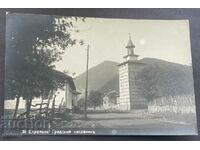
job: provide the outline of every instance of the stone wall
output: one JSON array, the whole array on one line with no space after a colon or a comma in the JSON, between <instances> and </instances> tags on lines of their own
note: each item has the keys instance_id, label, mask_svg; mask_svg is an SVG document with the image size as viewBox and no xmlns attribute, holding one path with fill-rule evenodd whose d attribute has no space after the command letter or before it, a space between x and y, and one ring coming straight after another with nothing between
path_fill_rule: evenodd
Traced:
<instances>
[{"instance_id":1,"label":"stone wall","mask_svg":"<svg viewBox=\"0 0 200 150\"><path fill-rule=\"evenodd\" d=\"M142 90L140 84L137 79L137 75L143 68L145 64L137 62L128 62L119 66L119 87L120 95L119 106L121 110L140 109L147 109L148 107L147 101L146 100L143 96L142 94Z\"/></svg>"},{"instance_id":2,"label":"stone wall","mask_svg":"<svg viewBox=\"0 0 200 150\"><path fill-rule=\"evenodd\" d=\"M147 109L148 107L147 101L144 97L142 93L142 89L140 84L137 78L137 74L142 70L145 65L146 64L140 63L134 62L136 63L130 63L128 64L129 78L129 83L130 97L131 109Z\"/></svg>"},{"instance_id":3,"label":"stone wall","mask_svg":"<svg viewBox=\"0 0 200 150\"><path fill-rule=\"evenodd\" d=\"M129 80L128 82L129 78L128 69L128 64L124 64L120 66L119 67L119 84L120 98L119 103L120 101L119 105L120 109L125 110L129 110L130 108L130 101L129 86Z\"/></svg>"}]
</instances>

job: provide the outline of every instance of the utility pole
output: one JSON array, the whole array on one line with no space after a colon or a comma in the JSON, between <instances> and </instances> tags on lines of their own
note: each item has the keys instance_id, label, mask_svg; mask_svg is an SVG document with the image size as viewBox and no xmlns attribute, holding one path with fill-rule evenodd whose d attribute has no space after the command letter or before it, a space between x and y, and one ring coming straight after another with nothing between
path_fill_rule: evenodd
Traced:
<instances>
[{"instance_id":1,"label":"utility pole","mask_svg":"<svg viewBox=\"0 0 200 150\"><path fill-rule=\"evenodd\" d=\"M88 92L88 71L89 57L89 44L87 47L87 57L86 70L86 81L85 94L85 103L84 107L85 105L84 110L84 116L86 121L87 117L87 106Z\"/></svg>"}]
</instances>

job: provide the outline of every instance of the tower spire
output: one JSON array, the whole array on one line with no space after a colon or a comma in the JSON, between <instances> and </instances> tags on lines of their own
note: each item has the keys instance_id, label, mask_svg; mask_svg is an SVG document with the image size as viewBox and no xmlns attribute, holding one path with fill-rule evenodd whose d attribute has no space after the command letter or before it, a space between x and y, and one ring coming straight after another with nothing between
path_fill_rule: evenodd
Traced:
<instances>
[{"instance_id":1,"label":"tower spire","mask_svg":"<svg viewBox=\"0 0 200 150\"><path fill-rule=\"evenodd\" d=\"M131 34L129 32L129 40L131 40Z\"/></svg>"},{"instance_id":2,"label":"tower spire","mask_svg":"<svg viewBox=\"0 0 200 150\"><path fill-rule=\"evenodd\" d=\"M134 50L135 46L132 41L131 38L131 34L129 32L129 40L127 46L126 45L128 55L134 55Z\"/></svg>"}]
</instances>

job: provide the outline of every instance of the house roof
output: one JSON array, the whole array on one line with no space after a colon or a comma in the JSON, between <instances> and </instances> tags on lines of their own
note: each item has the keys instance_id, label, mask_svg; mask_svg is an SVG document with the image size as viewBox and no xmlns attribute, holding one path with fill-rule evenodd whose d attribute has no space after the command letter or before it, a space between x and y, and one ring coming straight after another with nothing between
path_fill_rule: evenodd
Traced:
<instances>
[{"instance_id":1,"label":"house roof","mask_svg":"<svg viewBox=\"0 0 200 150\"><path fill-rule=\"evenodd\" d=\"M56 79L60 82L66 82L67 81L69 83L70 87L72 90L76 90L76 88L72 77L68 75L65 74L65 73L55 70L54 69L54 74Z\"/></svg>"},{"instance_id":2,"label":"house roof","mask_svg":"<svg viewBox=\"0 0 200 150\"><path fill-rule=\"evenodd\" d=\"M81 93L75 90L72 91L73 94L77 95L81 94Z\"/></svg>"},{"instance_id":3,"label":"house roof","mask_svg":"<svg viewBox=\"0 0 200 150\"><path fill-rule=\"evenodd\" d=\"M129 54L123 57L124 58L125 58L129 56L139 57L138 56L140 55L133 54L131 55Z\"/></svg>"}]
</instances>

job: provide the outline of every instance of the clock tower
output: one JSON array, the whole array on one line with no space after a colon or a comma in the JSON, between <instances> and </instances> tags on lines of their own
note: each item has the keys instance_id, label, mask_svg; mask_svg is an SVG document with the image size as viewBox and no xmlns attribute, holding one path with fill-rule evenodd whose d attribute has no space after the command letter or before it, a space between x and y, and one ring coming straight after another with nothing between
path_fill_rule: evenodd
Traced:
<instances>
[{"instance_id":1,"label":"clock tower","mask_svg":"<svg viewBox=\"0 0 200 150\"><path fill-rule=\"evenodd\" d=\"M119 102L119 106L121 110L141 109L147 109L148 107L147 102L142 93L141 85L139 83L137 79L137 74L142 70L145 65L145 64L139 61L138 58L139 55L134 54L135 46L132 41L130 34L128 43L126 47L127 51L127 55L123 57L123 62L118 65L119 71L119 97L120 95Z\"/></svg>"}]
</instances>

